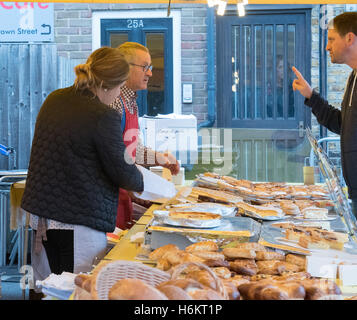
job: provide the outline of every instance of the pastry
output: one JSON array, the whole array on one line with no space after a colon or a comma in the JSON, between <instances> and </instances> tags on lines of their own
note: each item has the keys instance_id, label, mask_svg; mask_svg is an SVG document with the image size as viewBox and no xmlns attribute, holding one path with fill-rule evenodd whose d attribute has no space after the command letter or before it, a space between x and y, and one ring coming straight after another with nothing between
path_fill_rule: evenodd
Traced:
<instances>
[{"instance_id":1,"label":"pastry","mask_svg":"<svg viewBox=\"0 0 357 320\"><path fill-rule=\"evenodd\" d=\"M192 254L205 260L224 260L225 257L224 254L223 254L219 252L201 251L193 251Z\"/></svg>"},{"instance_id":2,"label":"pastry","mask_svg":"<svg viewBox=\"0 0 357 320\"><path fill-rule=\"evenodd\" d=\"M294 254L289 253L289 254L286 255L285 260L285 261L296 265L300 267L300 271L301 271L305 270L306 266L306 257L302 255Z\"/></svg>"},{"instance_id":3,"label":"pastry","mask_svg":"<svg viewBox=\"0 0 357 320\"><path fill-rule=\"evenodd\" d=\"M278 275L288 271L297 272L298 272L300 268L298 266L285 261L275 260L268 260L264 261L258 261L256 262L258 269L258 273L263 274Z\"/></svg>"},{"instance_id":4,"label":"pastry","mask_svg":"<svg viewBox=\"0 0 357 320\"><path fill-rule=\"evenodd\" d=\"M258 271L257 265L253 259L237 259L235 260L230 262L229 264L229 268L230 270L242 275L247 275L251 276L256 274Z\"/></svg>"},{"instance_id":5,"label":"pastry","mask_svg":"<svg viewBox=\"0 0 357 320\"><path fill-rule=\"evenodd\" d=\"M213 241L201 241L203 242L198 242L190 245L185 248L185 251L191 253L195 251L218 251L218 245Z\"/></svg>"},{"instance_id":6,"label":"pastry","mask_svg":"<svg viewBox=\"0 0 357 320\"><path fill-rule=\"evenodd\" d=\"M175 245L173 244L168 244L166 245L165 245L156 249L149 254L149 259L154 260L158 260L166 253L170 251L175 251L180 249Z\"/></svg>"},{"instance_id":7,"label":"pastry","mask_svg":"<svg viewBox=\"0 0 357 320\"><path fill-rule=\"evenodd\" d=\"M224 256L228 259L233 259L242 258L253 259L257 256L256 255L255 251L250 249L236 248L224 248L223 251L222 250Z\"/></svg>"},{"instance_id":8,"label":"pastry","mask_svg":"<svg viewBox=\"0 0 357 320\"><path fill-rule=\"evenodd\" d=\"M255 259L259 261L260 260L285 260L285 255L277 252L271 251L258 251L257 250Z\"/></svg>"}]
</instances>

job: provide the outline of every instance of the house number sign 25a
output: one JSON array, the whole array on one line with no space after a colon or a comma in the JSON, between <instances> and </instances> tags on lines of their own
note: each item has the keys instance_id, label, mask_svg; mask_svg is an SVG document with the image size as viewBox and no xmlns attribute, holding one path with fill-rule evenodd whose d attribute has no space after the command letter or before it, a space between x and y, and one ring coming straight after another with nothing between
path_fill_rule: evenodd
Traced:
<instances>
[{"instance_id":1,"label":"house number sign 25a","mask_svg":"<svg viewBox=\"0 0 357 320\"><path fill-rule=\"evenodd\" d=\"M143 20L139 19L127 19L127 27L128 29L132 29L143 28L144 26Z\"/></svg>"}]
</instances>

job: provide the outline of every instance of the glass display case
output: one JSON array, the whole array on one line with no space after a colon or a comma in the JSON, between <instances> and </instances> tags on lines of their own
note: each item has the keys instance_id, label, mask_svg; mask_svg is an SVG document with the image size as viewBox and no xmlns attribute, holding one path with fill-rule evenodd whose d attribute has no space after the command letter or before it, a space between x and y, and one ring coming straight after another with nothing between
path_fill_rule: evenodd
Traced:
<instances>
[{"instance_id":1,"label":"glass display case","mask_svg":"<svg viewBox=\"0 0 357 320\"><path fill-rule=\"evenodd\" d=\"M336 210L340 216L343 216L347 226L350 234L353 235L357 232L357 223L355 216L353 215L349 201L344 191L343 190L341 181L335 167L329 158L324 150L320 146L308 127L306 130L306 135L310 143L313 150L318 161L318 165L321 173L324 178L326 184L330 194L331 199L334 203Z\"/></svg>"}]
</instances>

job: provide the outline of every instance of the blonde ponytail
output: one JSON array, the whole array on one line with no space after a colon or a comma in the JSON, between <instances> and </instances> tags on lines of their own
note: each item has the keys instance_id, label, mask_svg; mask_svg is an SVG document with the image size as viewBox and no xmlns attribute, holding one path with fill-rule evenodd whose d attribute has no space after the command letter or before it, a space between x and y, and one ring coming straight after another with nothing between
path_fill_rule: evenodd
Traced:
<instances>
[{"instance_id":1,"label":"blonde ponytail","mask_svg":"<svg viewBox=\"0 0 357 320\"><path fill-rule=\"evenodd\" d=\"M76 76L74 84L77 90L83 90L87 89L94 91L100 88L111 89L121 84L127 80L129 73L129 66L123 56L117 48L103 47L94 51L87 60L86 63L77 65L74 69Z\"/></svg>"}]
</instances>

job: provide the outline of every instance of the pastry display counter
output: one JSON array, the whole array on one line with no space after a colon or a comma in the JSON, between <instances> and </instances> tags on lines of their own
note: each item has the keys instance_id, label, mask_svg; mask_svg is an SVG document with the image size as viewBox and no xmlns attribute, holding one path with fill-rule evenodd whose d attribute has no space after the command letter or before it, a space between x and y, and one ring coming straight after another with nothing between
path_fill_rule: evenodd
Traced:
<instances>
[{"instance_id":1,"label":"pastry display counter","mask_svg":"<svg viewBox=\"0 0 357 320\"><path fill-rule=\"evenodd\" d=\"M162 227L170 229L172 237L162 237L162 241L159 246L152 242L152 235L156 211L174 206L176 202L172 199L163 205L153 205L145 213L93 270L94 275L99 273L111 263L123 261L133 261L144 264L168 273L168 277L183 264L188 263L208 266L211 271L213 270L224 286L230 300L234 295L228 288L232 286L238 288L238 299L349 299L357 294L357 284L354 276L349 278L343 267L347 265L353 269L357 261L356 240L354 235L349 235L344 217L334 214L333 219L327 219L319 222L314 219L295 219L291 214L287 219L267 220L254 218L260 226L258 239L249 239L238 237L225 243L214 237L214 231L210 234L211 238L195 237L189 234L187 243L177 242L177 233L174 229L180 227L167 225ZM326 246L319 248L309 244L302 248L297 241L293 241L288 235L291 230L295 232L312 232L314 237L319 233L328 235L320 241ZM273 290L277 295L265 295L259 290L258 282L262 285L273 286ZM238 218L253 219L248 215L244 215L244 208L236 202ZM197 274L188 276L210 283L207 279L207 271L201 269L199 278ZM191 191L191 193L186 192L186 197L198 195ZM340 242L336 243L334 236L340 236ZM182 198L182 191L175 199ZM293 284L297 287L293 290L289 289ZM196 246L201 250L190 249ZM216 200L221 198L216 193ZM211 233L208 227L206 233ZM329 247L327 241L332 241ZM291 292L301 292L296 295ZM187 276L191 272L183 273ZM311 294L316 291L320 293Z\"/></svg>"}]
</instances>

